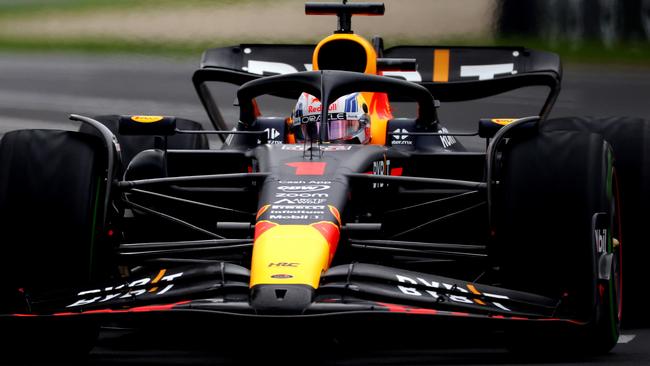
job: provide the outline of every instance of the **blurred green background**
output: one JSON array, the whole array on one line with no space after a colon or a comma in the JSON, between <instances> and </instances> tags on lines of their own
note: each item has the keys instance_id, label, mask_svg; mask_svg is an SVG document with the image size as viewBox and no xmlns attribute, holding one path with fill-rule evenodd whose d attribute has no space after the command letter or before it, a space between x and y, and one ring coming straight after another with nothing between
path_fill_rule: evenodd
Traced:
<instances>
[{"instance_id":1,"label":"blurred green background","mask_svg":"<svg viewBox=\"0 0 650 366\"><path fill-rule=\"evenodd\" d=\"M30 52L54 51L59 52L160 54L164 55L196 57L206 48L222 45L252 42L314 43L335 28L334 17L308 17L304 15L304 0L27 0L0 0L0 50ZM403 44L520 45L557 51L567 61L650 65L650 0L384 0L387 9L384 18L355 17L352 29L365 36L382 35L388 45Z\"/></svg>"}]
</instances>

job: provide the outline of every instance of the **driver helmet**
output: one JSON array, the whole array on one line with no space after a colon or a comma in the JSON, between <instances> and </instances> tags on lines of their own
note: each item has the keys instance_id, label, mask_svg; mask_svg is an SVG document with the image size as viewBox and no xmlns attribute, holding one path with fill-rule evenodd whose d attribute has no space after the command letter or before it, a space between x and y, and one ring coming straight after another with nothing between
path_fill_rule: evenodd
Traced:
<instances>
[{"instance_id":1,"label":"driver helmet","mask_svg":"<svg viewBox=\"0 0 650 366\"><path fill-rule=\"evenodd\" d=\"M339 98L328 107L328 134L328 142L367 144L370 140L370 120L368 114L368 106L361 93L352 93ZM320 136L322 107L319 99L307 93L302 93L296 104L292 116L292 129L296 136L296 141L317 140Z\"/></svg>"}]
</instances>

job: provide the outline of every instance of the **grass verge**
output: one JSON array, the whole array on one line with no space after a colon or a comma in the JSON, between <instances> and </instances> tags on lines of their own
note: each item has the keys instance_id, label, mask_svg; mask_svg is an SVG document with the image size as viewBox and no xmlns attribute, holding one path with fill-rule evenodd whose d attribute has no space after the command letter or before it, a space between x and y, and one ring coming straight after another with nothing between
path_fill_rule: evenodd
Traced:
<instances>
[{"instance_id":1,"label":"grass verge","mask_svg":"<svg viewBox=\"0 0 650 366\"><path fill-rule=\"evenodd\" d=\"M59 14L120 9L147 9L164 7L177 8L180 6L187 6L208 5L213 6L239 4L243 2L266 1L272 0L185 0L181 1L175 0L72 0L4 0L0 2L0 18L8 18L40 16L44 14Z\"/></svg>"},{"instance_id":2,"label":"grass verge","mask_svg":"<svg viewBox=\"0 0 650 366\"><path fill-rule=\"evenodd\" d=\"M65 52L87 54L125 54L150 55L199 57L204 50L211 47L216 47L225 43L221 42L198 41L194 42L155 42L117 39L95 38L61 39L53 39L10 37L0 37L0 51L9 52L36 53L61 53Z\"/></svg>"}]
</instances>

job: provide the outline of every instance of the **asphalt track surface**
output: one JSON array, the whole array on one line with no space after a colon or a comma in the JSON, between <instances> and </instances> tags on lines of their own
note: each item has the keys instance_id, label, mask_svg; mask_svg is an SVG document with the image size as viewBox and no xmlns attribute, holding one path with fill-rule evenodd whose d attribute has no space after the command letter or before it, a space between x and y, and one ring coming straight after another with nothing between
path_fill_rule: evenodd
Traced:
<instances>
[{"instance_id":1,"label":"asphalt track surface","mask_svg":"<svg viewBox=\"0 0 650 366\"><path fill-rule=\"evenodd\" d=\"M196 96L190 78L199 60L90 56L0 54L0 134L18 128L57 128L76 129L76 124L66 120L70 113L91 115L110 114L142 114L175 115L200 121L208 127L207 118ZM292 345L279 343L263 352L253 352L255 344L250 342L250 347L224 347L219 343L212 343L210 334L200 338L188 338L172 332L152 333L142 330L104 329L89 358L79 363L89 365L209 365L262 363L312 365L518 365L522 364L551 365L631 365L650 364L650 329L626 329L620 343L611 354L587 359L541 358L536 355L512 355L498 336L480 337L470 329L452 337L435 337L423 344L413 345L409 343L356 346L329 344L296 353ZM566 66L563 90L552 116L637 116L650 119L650 68L614 68L606 66ZM504 107L513 108L517 116L529 110L533 114L539 103L532 104L520 95L511 95L493 101L474 103L475 108L449 106L442 114L443 121L450 131L474 131L478 117L510 117L506 112L476 115L482 109L493 111ZM470 149L479 150L484 146L479 140L465 138L464 142ZM435 329L425 329L424 337L437 333ZM400 334L393 334L387 329L387 337L400 338ZM227 328L214 330L220 333L227 332ZM54 363L46 357L45 365ZM248 340L244 338L241 343L249 345Z\"/></svg>"},{"instance_id":2,"label":"asphalt track surface","mask_svg":"<svg viewBox=\"0 0 650 366\"><path fill-rule=\"evenodd\" d=\"M223 337L232 330L227 327L217 327L200 335L187 329L161 328L154 331L117 328L104 328L96 345L86 358L74 361L59 359L56 354L40 354L41 361L27 361L23 358L2 361L2 365L44 366L49 365L92 366L196 365L201 366L272 364L286 366L298 366L413 365L551 365L555 366L600 365L650 365L650 353L646 347L650 342L650 329L627 329L614 349L606 355L582 357L551 355L542 345L540 353L516 353L508 350L502 336L498 334L486 335L468 328L451 335L435 329L418 329L422 333L399 334L386 329L384 334L378 334L374 342L343 342L333 339L318 338L311 334L283 336L273 329L255 334L242 333L225 341ZM354 334L354 329L339 329ZM33 349L34 354L38 354L39 350Z\"/></svg>"},{"instance_id":3,"label":"asphalt track surface","mask_svg":"<svg viewBox=\"0 0 650 366\"><path fill-rule=\"evenodd\" d=\"M519 355L508 351L498 334L487 339L469 331L450 336L434 335L430 329L411 342L405 337L391 333L388 328L382 342L363 345L349 344L332 341L321 341L309 344L297 343L293 340L286 342L243 341L237 346L210 341L210 335L206 334L203 339L182 339L183 336L166 334L167 340L162 340L160 334L127 330L111 329L103 332L98 344L84 363L90 365L177 365L181 364L204 365L226 365L241 364L252 365L276 359L279 365L468 365L565 365L641 365L650 363L650 355L646 347L650 342L650 330L627 330L619 343L609 355L594 357L578 358L536 355Z\"/></svg>"}]
</instances>

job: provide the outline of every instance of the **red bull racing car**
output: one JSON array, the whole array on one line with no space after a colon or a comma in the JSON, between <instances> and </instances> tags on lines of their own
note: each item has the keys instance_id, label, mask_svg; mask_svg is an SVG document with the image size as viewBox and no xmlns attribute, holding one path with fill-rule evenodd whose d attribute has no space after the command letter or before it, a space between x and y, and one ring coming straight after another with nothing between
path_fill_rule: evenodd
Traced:
<instances>
[{"instance_id":1,"label":"red bull racing car","mask_svg":"<svg viewBox=\"0 0 650 366\"><path fill-rule=\"evenodd\" d=\"M233 320L236 327L270 321L323 322L313 333L344 320L347 329L358 324L374 328L390 324L470 324L517 334L517 339L543 339L543 348L565 347L585 353L608 352L616 343L620 332L622 288L621 190L618 177L632 168L615 166L613 144L618 143L624 160L626 148L602 126L586 119L546 119L560 90L561 66L556 54L520 48L402 46L385 49L380 37L369 41L351 31L351 15L382 15L382 3L307 3L306 13L338 15L338 31L315 45L244 45L207 50L193 81L215 129L205 131L198 123L170 116L70 116L81 124L80 131L24 130L7 133L0 143L0 230L2 237L0 304L3 335L30 346L50 344L87 350L101 324L120 322L143 324L181 319L200 324L206 319ZM545 86L549 91L538 117L480 119L476 132L454 133L444 128L438 114L448 102L477 99L528 86ZM458 140L467 135L478 136L487 142L485 151L467 151ZM334 126L364 130L364 139L342 140ZM407 102L416 107L410 118L399 117L396 105ZM240 114L229 116L223 106L234 102ZM318 104L291 109L301 97ZM211 87L215 82L228 86L229 94ZM219 139L220 148L210 148L209 137ZM355 125L340 125L356 112ZM284 100L281 110L267 100ZM646 123L630 120L625 126Z\"/></svg>"}]
</instances>

